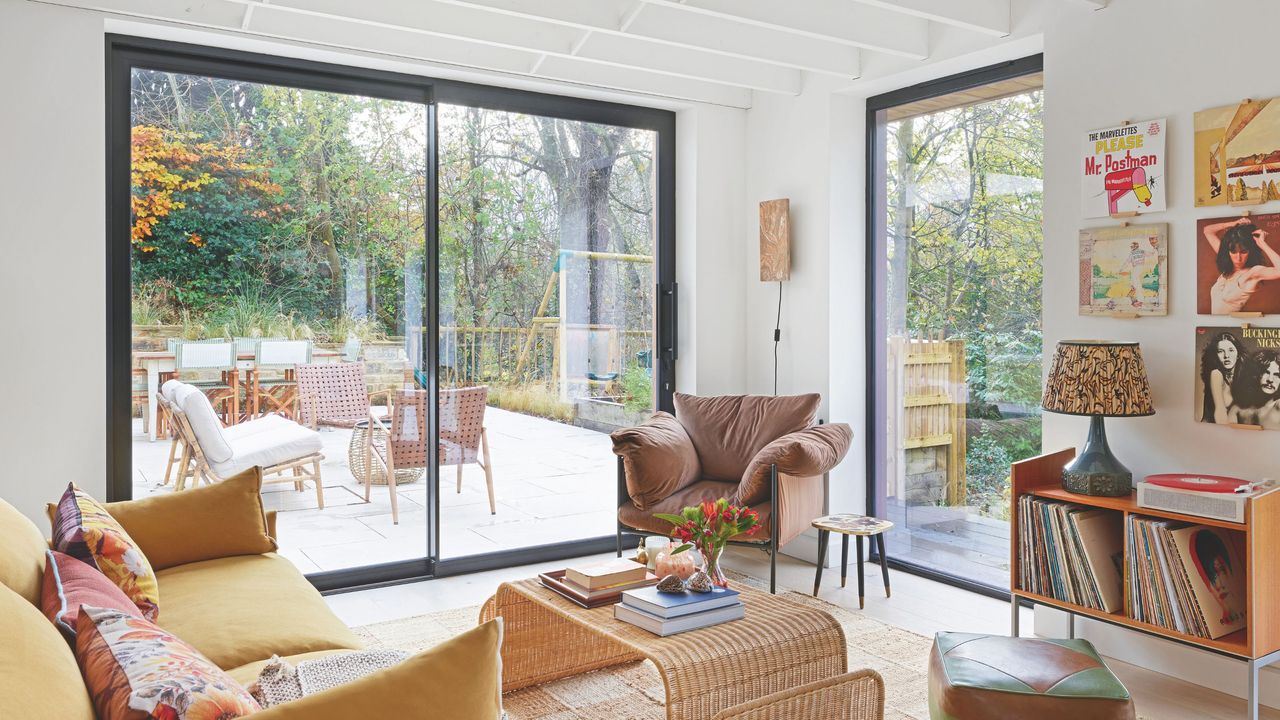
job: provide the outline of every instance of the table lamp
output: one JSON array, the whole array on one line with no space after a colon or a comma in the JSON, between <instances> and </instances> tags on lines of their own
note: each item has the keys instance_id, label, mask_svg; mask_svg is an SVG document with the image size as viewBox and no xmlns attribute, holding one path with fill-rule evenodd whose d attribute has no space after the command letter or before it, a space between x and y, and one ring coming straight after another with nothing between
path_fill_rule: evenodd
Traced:
<instances>
[{"instance_id":1,"label":"table lamp","mask_svg":"<svg viewBox=\"0 0 1280 720\"><path fill-rule=\"evenodd\" d=\"M1103 418L1146 416L1154 414L1149 384L1138 343L1094 340L1059 341L1046 384L1042 406L1044 410L1064 414L1089 416L1091 420L1088 438L1082 452L1063 470L1063 488L1071 492L1099 496L1127 496L1132 490L1132 473L1112 454L1106 439Z\"/></svg>"}]
</instances>

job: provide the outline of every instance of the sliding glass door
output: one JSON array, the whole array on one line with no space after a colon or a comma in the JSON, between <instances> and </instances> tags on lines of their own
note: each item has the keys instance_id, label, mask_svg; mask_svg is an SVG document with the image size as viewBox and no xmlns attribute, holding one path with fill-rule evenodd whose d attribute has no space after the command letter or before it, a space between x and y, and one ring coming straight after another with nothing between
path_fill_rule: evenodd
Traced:
<instances>
[{"instance_id":1,"label":"sliding glass door","mask_svg":"<svg viewBox=\"0 0 1280 720\"><path fill-rule=\"evenodd\" d=\"M666 112L133 38L111 37L108 94L109 177L108 310L110 500L141 498L223 481L250 467L265 468L264 507L276 511L281 553L325 588L563 557L612 546L616 498L609 430L640 421L654 408L670 408L674 379L674 116Z\"/></svg>"},{"instance_id":2,"label":"sliding glass door","mask_svg":"<svg viewBox=\"0 0 1280 720\"><path fill-rule=\"evenodd\" d=\"M869 99L869 284L873 289L868 342L874 403L869 419L869 508L898 524L887 540L889 557L923 571L990 588L1008 589L1009 531L1009 465L1040 452L1041 304L1042 267L1041 188L1043 140L1040 62L1037 57Z\"/></svg>"},{"instance_id":3,"label":"sliding glass door","mask_svg":"<svg viewBox=\"0 0 1280 720\"><path fill-rule=\"evenodd\" d=\"M642 422L657 405L654 380L657 268L656 131L453 104L439 106L440 192L440 363L442 452L446 454L441 506L441 552L444 557L497 553L612 534L616 523L616 466L607 432Z\"/></svg>"}]
</instances>

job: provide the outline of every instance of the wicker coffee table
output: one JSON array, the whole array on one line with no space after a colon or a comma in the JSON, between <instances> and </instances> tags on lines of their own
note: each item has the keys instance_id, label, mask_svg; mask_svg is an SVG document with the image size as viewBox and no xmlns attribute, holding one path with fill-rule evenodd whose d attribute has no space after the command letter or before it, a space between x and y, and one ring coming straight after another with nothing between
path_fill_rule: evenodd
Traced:
<instances>
[{"instance_id":1,"label":"wicker coffee table","mask_svg":"<svg viewBox=\"0 0 1280 720\"><path fill-rule=\"evenodd\" d=\"M613 618L613 606L583 609L531 579L502 584L481 610L481 623L499 615L504 618L503 664L503 693L647 657L658 668L666 690L666 716L672 720L709 720L721 712L721 717L740 717L722 712L764 697L816 683L804 692L806 707L822 707L828 702L840 707L838 717L845 717L850 707L850 684L835 679L846 672L846 645L843 630L830 614L734 583L745 606L745 619L663 638ZM786 717L753 709L748 717Z\"/></svg>"}]
</instances>

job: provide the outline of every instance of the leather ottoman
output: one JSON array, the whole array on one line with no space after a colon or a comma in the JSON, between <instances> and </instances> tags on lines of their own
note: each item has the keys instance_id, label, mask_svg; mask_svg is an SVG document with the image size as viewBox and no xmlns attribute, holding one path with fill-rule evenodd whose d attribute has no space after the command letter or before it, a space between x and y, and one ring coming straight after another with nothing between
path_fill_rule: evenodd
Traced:
<instances>
[{"instance_id":1,"label":"leather ottoman","mask_svg":"<svg viewBox=\"0 0 1280 720\"><path fill-rule=\"evenodd\" d=\"M937 633L932 647L929 671L929 706L931 720L1012 720L1024 718L1037 720L1134 720L1135 712L1127 689L1111 672L1088 641L1025 638L957 633Z\"/></svg>"}]
</instances>

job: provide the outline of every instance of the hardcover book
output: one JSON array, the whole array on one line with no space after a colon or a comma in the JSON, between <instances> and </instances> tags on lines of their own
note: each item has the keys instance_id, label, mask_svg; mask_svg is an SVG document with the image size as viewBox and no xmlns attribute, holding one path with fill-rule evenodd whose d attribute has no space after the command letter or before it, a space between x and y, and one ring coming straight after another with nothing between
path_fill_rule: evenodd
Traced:
<instances>
[{"instance_id":1,"label":"hardcover book","mask_svg":"<svg viewBox=\"0 0 1280 720\"><path fill-rule=\"evenodd\" d=\"M643 611L657 618L669 619L717 608L739 604L739 593L733 589L715 587L710 593L666 593L658 592L656 587L647 587L639 589L622 592L622 604Z\"/></svg>"}]
</instances>

